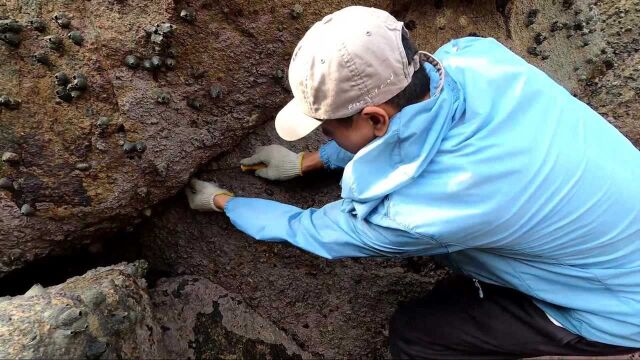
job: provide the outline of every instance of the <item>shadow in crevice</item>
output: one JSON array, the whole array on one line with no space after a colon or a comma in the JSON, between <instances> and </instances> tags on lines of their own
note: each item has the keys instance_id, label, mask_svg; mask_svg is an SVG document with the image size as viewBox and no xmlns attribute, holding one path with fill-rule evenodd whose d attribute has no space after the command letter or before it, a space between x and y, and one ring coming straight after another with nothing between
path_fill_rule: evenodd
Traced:
<instances>
[{"instance_id":1,"label":"shadow in crevice","mask_svg":"<svg viewBox=\"0 0 640 360\"><path fill-rule=\"evenodd\" d=\"M0 278L0 296L14 296L23 294L35 284L39 284L45 287L61 284L72 277L82 275L88 271L97 267L107 266L123 262L130 262L140 259L142 252L141 245L137 238L136 232L121 232L102 242L93 244L87 247L75 250L65 255L51 256L36 260L20 269L15 270Z\"/></svg>"}]
</instances>

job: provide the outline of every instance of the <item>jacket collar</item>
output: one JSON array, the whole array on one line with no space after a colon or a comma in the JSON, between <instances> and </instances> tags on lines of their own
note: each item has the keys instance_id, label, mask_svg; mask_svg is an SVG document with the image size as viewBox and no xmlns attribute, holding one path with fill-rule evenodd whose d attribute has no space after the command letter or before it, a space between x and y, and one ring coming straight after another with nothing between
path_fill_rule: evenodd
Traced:
<instances>
[{"instance_id":1,"label":"jacket collar","mask_svg":"<svg viewBox=\"0 0 640 360\"><path fill-rule=\"evenodd\" d=\"M419 55L424 61L424 66L430 79L430 98L424 101L404 108L391 118L389 129L385 135L373 141L358 152L345 168L342 180L342 197L344 201L343 210L357 214L358 218L364 218L389 194L409 183L423 171L438 150L441 142L456 118L460 117L462 113L458 108L463 108L460 87L448 77L442 64L429 53L420 51Z\"/></svg>"}]
</instances>

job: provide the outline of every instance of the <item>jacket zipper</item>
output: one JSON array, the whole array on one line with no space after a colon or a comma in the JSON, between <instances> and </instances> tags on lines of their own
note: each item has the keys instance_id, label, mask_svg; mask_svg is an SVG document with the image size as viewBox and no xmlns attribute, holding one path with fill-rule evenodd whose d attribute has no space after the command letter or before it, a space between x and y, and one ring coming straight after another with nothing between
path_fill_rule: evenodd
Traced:
<instances>
[{"instance_id":1,"label":"jacket zipper","mask_svg":"<svg viewBox=\"0 0 640 360\"><path fill-rule=\"evenodd\" d=\"M483 296L483 291L479 282L477 279L473 278L473 279L475 285L478 289L479 293L479 296L482 300Z\"/></svg>"}]
</instances>

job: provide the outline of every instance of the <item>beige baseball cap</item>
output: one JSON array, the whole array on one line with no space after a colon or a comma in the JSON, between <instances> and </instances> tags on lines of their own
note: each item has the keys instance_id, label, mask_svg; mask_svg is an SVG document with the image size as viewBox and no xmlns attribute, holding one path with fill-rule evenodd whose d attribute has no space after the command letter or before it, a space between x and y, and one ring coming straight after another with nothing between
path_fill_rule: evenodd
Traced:
<instances>
[{"instance_id":1,"label":"beige baseball cap","mask_svg":"<svg viewBox=\"0 0 640 360\"><path fill-rule=\"evenodd\" d=\"M289 83L294 97L276 116L275 124L278 134L285 140L292 141L304 137L320 125L323 120L344 118L356 114L367 106L382 104L400 92L410 83L413 73L420 66L417 55L409 64L402 43L402 32L407 31L402 24L387 12L379 9L359 6L352 6L340 10L325 17L310 28L294 50L289 68Z\"/></svg>"}]
</instances>

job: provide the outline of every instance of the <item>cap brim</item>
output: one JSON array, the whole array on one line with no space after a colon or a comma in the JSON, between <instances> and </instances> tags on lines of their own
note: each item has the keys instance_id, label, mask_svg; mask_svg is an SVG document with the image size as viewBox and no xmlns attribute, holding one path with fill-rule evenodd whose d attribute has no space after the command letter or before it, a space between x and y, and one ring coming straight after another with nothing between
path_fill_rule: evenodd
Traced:
<instances>
[{"instance_id":1,"label":"cap brim","mask_svg":"<svg viewBox=\"0 0 640 360\"><path fill-rule=\"evenodd\" d=\"M279 112L276 117L275 122L276 131L281 138L287 141L292 141L297 140L307 135L319 126L322 122L305 114L294 98L283 108Z\"/></svg>"}]
</instances>

